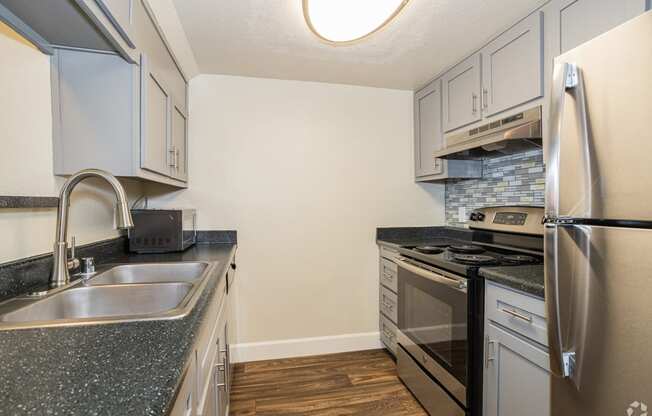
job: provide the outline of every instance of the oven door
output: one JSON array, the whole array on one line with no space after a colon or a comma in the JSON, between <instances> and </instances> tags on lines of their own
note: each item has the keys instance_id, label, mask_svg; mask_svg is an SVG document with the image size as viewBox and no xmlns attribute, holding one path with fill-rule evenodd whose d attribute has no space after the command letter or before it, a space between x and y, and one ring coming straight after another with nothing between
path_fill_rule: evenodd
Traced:
<instances>
[{"instance_id":1,"label":"oven door","mask_svg":"<svg viewBox=\"0 0 652 416\"><path fill-rule=\"evenodd\" d=\"M402 258L396 261L399 267L398 276L398 343L418 362L463 406L467 407L467 396L466 391L469 363L468 320L468 287L466 278L439 270L411 259Z\"/></svg>"}]
</instances>

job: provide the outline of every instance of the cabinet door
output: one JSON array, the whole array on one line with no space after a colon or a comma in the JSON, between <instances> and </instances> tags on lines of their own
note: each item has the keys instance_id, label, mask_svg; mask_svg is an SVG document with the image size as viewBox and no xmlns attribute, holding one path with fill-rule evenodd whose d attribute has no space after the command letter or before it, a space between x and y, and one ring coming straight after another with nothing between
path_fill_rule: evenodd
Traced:
<instances>
[{"instance_id":1,"label":"cabinet door","mask_svg":"<svg viewBox=\"0 0 652 416\"><path fill-rule=\"evenodd\" d=\"M562 0L560 11L560 51L563 53L609 30L642 13L646 10L646 0Z\"/></svg>"},{"instance_id":2,"label":"cabinet door","mask_svg":"<svg viewBox=\"0 0 652 416\"><path fill-rule=\"evenodd\" d=\"M132 49L135 48L131 34L132 20L133 0L96 0L98 4L123 39Z\"/></svg>"},{"instance_id":3,"label":"cabinet door","mask_svg":"<svg viewBox=\"0 0 652 416\"><path fill-rule=\"evenodd\" d=\"M170 412L170 416L193 416L196 414L195 405L195 361L192 360L184 376L180 386L174 403Z\"/></svg>"},{"instance_id":4,"label":"cabinet door","mask_svg":"<svg viewBox=\"0 0 652 416\"><path fill-rule=\"evenodd\" d=\"M549 374L548 353L542 349L519 338L499 328L492 323L488 323L485 329L487 338L485 356L484 416L550 416Z\"/></svg>"},{"instance_id":5,"label":"cabinet door","mask_svg":"<svg viewBox=\"0 0 652 416\"><path fill-rule=\"evenodd\" d=\"M535 12L490 43L482 51L482 97L483 115L487 117L543 96L543 12Z\"/></svg>"},{"instance_id":6,"label":"cabinet door","mask_svg":"<svg viewBox=\"0 0 652 416\"><path fill-rule=\"evenodd\" d=\"M141 168L167 175L169 174L168 157L168 142L170 123L170 96L157 75L150 70L146 56L142 54L141 63Z\"/></svg>"},{"instance_id":7,"label":"cabinet door","mask_svg":"<svg viewBox=\"0 0 652 416\"><path fill-rule=\"evenodd\" d=\"M419 92L415 93L414 103L415 131L415 141L414 145L415 155L415 176L418 177L441 174L444 173L444 165L441 160L433 158L433 151L440 150L443 146L443 134L441 120L441 81L437 80Z\"/></svg>"},{"instance_id":8,"label":"cabinet door","mask_svg":"<svg viewBox=\"0 0 652 416\"><path fill-rule=\"evenodd\" d=\"M444 131L450 131L477 121L481 120L480 101L481 79L481 64L480 53L470 57L456 66L444 75L442 80L443 96Z\"/></svg>"},{"instance_id":9,"label":"cabinet door","mask_svg":"<svg viewBox=\"0 0 652 416\"><path fill-rule=\"evenodd\" d=\"M170 162L171 176L177 179L183 180L187 180L187 118L185 114L177 105L172 105L171 124L171 135Z\"/></svg>"}]
</instances>

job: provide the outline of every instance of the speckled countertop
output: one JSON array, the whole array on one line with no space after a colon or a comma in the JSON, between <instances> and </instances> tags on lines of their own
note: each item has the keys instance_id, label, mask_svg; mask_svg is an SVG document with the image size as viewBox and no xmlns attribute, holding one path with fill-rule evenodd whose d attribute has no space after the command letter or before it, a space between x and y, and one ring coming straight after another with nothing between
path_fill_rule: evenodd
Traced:
<instances>
[{"instance_id":1,"label":"speckled countertop","mask_svg":"<svg viewBox=\"0 0 652 416\"><path fill-rule=\"evenodd\" d=\"M496 282L544 299L545 290L544 289L544 265L526 265L524 266L494 267L485 267L479 269L479 274L485 278Z\"/></svg>"},{"instance_id":2,"label":"speckled countertop","mask_svg":"<svg viewBox=\"0 0 652 416\"><path fill-rule=\"evenodd\" d=\"M225 277L226 270L235 251L235 244L200 244L181 253L157 255L127 255L111 260L117 262L197 261L220 261L192 312L186 318L175 320L138 322L59 328L0 331L0 415L163 415L168 412L184 370L189 359L198 330L205 316L206 306L215 293L218 281Z\"/></svg>"}]
</instances>

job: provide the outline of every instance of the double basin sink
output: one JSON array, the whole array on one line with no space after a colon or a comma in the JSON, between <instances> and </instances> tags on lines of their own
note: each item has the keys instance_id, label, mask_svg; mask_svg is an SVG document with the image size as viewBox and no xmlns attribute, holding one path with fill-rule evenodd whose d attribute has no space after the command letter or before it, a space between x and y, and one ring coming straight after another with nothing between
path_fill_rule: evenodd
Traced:
<instances>
[{"instance_id":1,"label":"double basin sink","mask_svg":"<svg viewBox=\"0 0 652 416\"><path fill-rule=\"evenodd\" d=\"M0 329L12 329L95 324L113 322L120 322L182 318L191 311L205 287L212 268L210 263L202 262L180 262L178 263L152 263L117 265L86 279L77 280L61 290L55 290L41 297L27 296L15 298L0 304Z\"/></svg>"}]
</instances>

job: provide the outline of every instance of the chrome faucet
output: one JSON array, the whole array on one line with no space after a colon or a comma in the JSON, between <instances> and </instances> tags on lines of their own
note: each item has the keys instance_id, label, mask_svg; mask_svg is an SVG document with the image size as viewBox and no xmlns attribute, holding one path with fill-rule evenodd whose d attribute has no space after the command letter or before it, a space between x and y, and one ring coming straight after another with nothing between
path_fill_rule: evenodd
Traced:
<instances>
[{"instance_id":1,"label":"chrome faucet","mask_svg":"<svg viewBox=\"0 0 652 416\"><path fill-rule=\"evenodd\" d=\"M54 263L50 283L50 287L60 287L70 282L69 265L67 251L68 247L67 242L67 233L70 199L70 195L72 191L78 183L87 178L96 177L106 180L112 187L116 195L118 204L117 209L118 216L117 221L117 227L120 229L128 229L133 227L133 223L128 204L126 193L119 181L114 176L107 172L95 169L85 169L74 174L64 183L60 192L57 216L56 235L54 246L53 257Z\"/></svg>"}]
</instances>

